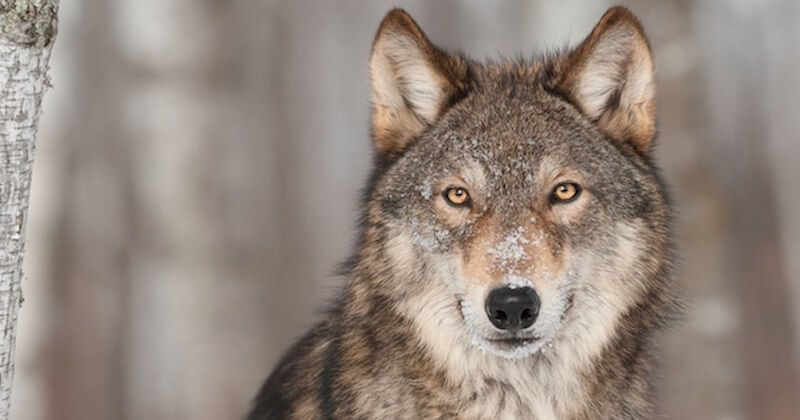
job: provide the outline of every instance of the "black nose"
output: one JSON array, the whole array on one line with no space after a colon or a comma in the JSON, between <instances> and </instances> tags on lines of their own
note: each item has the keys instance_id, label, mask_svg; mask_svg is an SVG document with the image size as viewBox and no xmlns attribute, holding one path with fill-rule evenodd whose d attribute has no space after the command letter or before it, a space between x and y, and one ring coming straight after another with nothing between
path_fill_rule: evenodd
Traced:
<instances>
[{"instance_id":1,"label":"black nose","mask_svg":"<svg viewBox=\"0 0 800 420\"><path fill-rule=\"evenodd\" d=\"M514 332L530 327L535 321L538 315L540 304L540 299L536 292L530 287L516 288L502 287L491 291L486 302L486 312L492 324L499 329Z\"/></svg>"}]
</instances>

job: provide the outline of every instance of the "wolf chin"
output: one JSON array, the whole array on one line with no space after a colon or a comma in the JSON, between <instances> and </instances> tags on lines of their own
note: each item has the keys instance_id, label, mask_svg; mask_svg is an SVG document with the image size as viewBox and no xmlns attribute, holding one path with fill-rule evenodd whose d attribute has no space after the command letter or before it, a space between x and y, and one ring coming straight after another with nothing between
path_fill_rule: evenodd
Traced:
<instances>
[{"instance_id":1,"label":"wolf chin","mask_svg":"<svg viewBox=\"0 0 800 420\"><path fill-rule=\"evenodd\" d=\"M442 418L487 419L639 419L652 417L653 336L679 313L669 199L652 157L656 131L653 61L648 41L638 20L625 8L611 8L581 44L574 49L521 61L479 62L435 47L408 14L398 9L388 12L377 31L370 62L375 167L366 189L359 241L345 271L346 282L326 316L287 352L261 389L248 418L252 420L336 418L349 419Z\"/></svg>"}]
</instances>

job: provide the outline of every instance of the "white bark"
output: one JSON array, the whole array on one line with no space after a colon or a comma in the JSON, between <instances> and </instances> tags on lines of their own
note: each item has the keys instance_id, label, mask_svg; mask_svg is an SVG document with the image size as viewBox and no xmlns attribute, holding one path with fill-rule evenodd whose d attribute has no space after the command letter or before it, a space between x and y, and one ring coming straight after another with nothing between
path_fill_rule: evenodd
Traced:
<instances>
[{"instance_id":1,"label":"white bark","mask_svg":"<svg viewBox=\"0 0 800 420\"><path fill-rule=\"evenodd\" d=\"M43 94L49 85L47 74L49 57L55 35L57 2L53 0L34 0L26 1L0 0L0 420L8 419L14 368L14 355L17 315L22 299L20 284L22 275L22 264L34 147Z\"/></svg>"}]
</instances>

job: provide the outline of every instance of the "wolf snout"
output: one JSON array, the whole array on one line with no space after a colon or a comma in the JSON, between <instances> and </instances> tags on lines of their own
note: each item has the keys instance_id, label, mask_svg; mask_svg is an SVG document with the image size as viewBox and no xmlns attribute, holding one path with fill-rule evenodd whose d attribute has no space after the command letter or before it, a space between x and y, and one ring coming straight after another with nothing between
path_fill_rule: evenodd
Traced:
<instances>
[{"instance_id":1,"label":"wolf snout","mask_svg":"<svg viewBox=\"0 0 800 420\"><path fill-rule=\"evenodd\" d=\"M537 293L530 287L514 288L506 287L502 287L492 290L489 294L486 301L486 312L491 323L497 328L501 330L512 332L520 331L533 325L538 315L540 307L540 299Z\"/></svg>"}]
</instances>

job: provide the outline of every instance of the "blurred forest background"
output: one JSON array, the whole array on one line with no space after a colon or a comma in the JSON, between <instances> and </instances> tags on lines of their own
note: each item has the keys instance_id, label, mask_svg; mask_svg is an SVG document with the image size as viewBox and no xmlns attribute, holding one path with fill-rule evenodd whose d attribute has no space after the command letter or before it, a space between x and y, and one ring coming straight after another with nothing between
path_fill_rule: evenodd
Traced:
<instances>
[{"instance_id":1,"label":"blurred forest background","mask_svg":"<svg viewBox=\"0 0 800 420\"><path fill-rule=\"evenodd\" d=\"M54 89L46 95L34 175L24 290L26 299L21 312L12 418L22 420L212 420L241 418L256 390L282 352L317 316L319 307L339 280L330 274L351 249L358 193L369 167L367 62L372 38L382 15L395 4L407 9L436 43L479 57L526 55L581 41L612 1L488 1L66 0L61 3L60 29L51 63ZM793 0L622 1L640 17L651 39L658 70L660 141L657 157L674 192L687 293L692 303L688 319L666 336L659 406L667 419L800 419L800 81L800 2Z\"/></svg>"}]
</instances>

